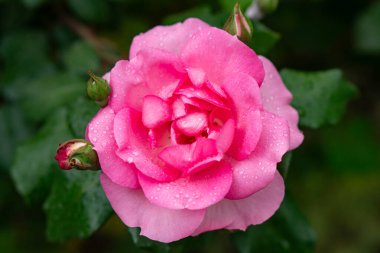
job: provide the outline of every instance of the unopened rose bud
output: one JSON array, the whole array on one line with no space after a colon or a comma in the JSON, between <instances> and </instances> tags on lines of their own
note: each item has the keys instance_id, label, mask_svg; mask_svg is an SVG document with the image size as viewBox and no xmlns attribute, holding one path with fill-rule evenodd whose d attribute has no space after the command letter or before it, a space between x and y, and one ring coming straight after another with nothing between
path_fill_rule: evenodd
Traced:
<instances>
[{"instance_id":1,"label":"unopened rose bud","mask_svg":"<svg viewBox=\"0 0 380 253\"><path fill-rule=\"evenodd\" d=\"M231 34L232 35L236 35L239 39L245 43L249 43L251 41L253 29L250 20L246 18L242 12L238 3L236 3L234 7L233 13L231 15L228 19L224 26L224 30Z\"/></svg>"},{"instance_id":2,"label":"unopened rose bud","mask_svg":"<svg viewBox=\"0 0 380 253\"><path fill-rule=\"evenodd\" d=\"M111 90L110 86L106 80L102 78L97 76L93 73L89 71L88 73L90 76L90 78L87 84L87 93L90 98L96 102L99 106L104 107L108 104L109 95Z\"/></svg>"},{"instance_id":3,"label":"unopened rose bud","mask_svg":"<svg viewBox=\"0 0 380 253\"><path fill-rule=\"evenodd\" d=\"M278 5L279 0L257 0L260 8L264 13L270 13L276 10Z\"/></svg>"},{"instance_id":4,"label":"unopened rose bud","mask_svg":"<svg viewBox=\"0 0 380 253\"><path fill-rule=\"evenodd\" d=\"M59 168L66 170L74 169L83 170L99 170L99 166L98 157L96 152L93 148L92 144L84 140L80 139L74 139L65 142L65 143L59 145L55 158L58 162Z\"/></svg>"}]
</instances>

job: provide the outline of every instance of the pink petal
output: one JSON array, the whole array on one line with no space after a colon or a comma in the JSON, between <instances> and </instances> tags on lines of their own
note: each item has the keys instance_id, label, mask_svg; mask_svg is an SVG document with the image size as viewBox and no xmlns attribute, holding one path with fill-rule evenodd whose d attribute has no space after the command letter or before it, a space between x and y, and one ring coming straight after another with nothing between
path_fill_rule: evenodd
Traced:
<instances>
[{"instance_id":1,"label":"pink petal","mask_svg":"<svg viewBox=\"0 0 380 253\"><path fill-rule=\"evenodd\" d=\"M189 18L182 23L178 23L170 26L157 26L150 30L135 37L134 38L131 46L130 53L130 58L135 57L137 53L141 50L148 48L155 48L167 51L178 54L182 51L182 49L186 44L189 39L197 32L209 26L209 25L198 19L193 18Z\"/></svg>"},{"instance_id":2,"label":"pink petal","mask_svg":"<svg viewBox=\"0 0 380 253\"><path fill-rule=\"evenodd\" d=\"M146 197L153 203L166 208L175 209L188 209L192 210L205 208L222 200L229 189L231 184L232 176L231 168L229 164L224 162L216 163L215 164L199 173L178 179L174 181L165 183L158 182L147 177L139 173L139 179Z\"/></svg>"},{"instance_id":3,"label":"pink petal","mask_svg":"<svg viewBox=\"0 0 380 253\"><path fill-rule=\"evenodd\" d=\"M171 96L178 86L183 79L187 78L186 72L179 57L175 54L157 49L151 48L147 48L138 52L138 54L130 60L142 74L144 77L145 84L150 90L150 95L155 95L160 97L165 100Z\"/></svg>"},{"instance_id":4,"label":"pink petal","mask_svg":"<svg viewBox=\"0 0 380 253\"><path fill-rule=\"evenodd\" d=\"M149 137L150 145L151 143L151 148L162 148L171 144L171 140L170 131L171 123L169 122L157 128L151 129L150 129L148 133Z\"/></svg>"},{"instance_id":5,"label":"pink petal","mask_svg":"<svg viewBox=\"0 0 380 253\"><path fill-rule=\"evenodd\" d=\"M184 104L186 109L186 112L189 113L193 111L211 111L216 106L206 101L195 97L191 97L191 98L181 95L179 96L178 96Z\"/></svg>"},{"instance_id":6,"label":"pink petal","mask_svg":"<svg viewBox=\"0 0 380 253\"><path fill-rule=\"evenodd\" d=\"M185 115L186 116L180 118L175 121L176 127L183 133L189 136L196 136L200 134L206 128L208 123L208 119L207 114L199 112L194 112L196 113L192 113Z\"/></svg>"},{"instance_id":7,"label":"pink petal","mask_svg":"<svg viewBox=\"0 0 380 253\"><path fill-rule=\"evenodd\" d=\"M190 144L187 144L183 145L175 145L167 147L162 150L159 155L159 158L163 161L168 165L175 168L185 171L187 168L191 167L194 162L192 158L192 154L191 149L192 145Z\"/></svg>"},{"instance_id":8,"label":"pink petal","mask_svg":"<svg viewBox=\"0 0 380 253\"><path fill-rule=\"evenodd\" d=\"M118 156L128 163L134 164L138 170L148 176L160 181L166 181L175 179L178 175L179 172L165 167L163 163L157 156L160 150L152 148L151 147L147 129L142 125L141 118L141 113L129 108L126 108L118 112L119 113L115 116L114 125L114 132L117 145L119 149L116 152Z\"/></svg>"},{"instance_id":9,"label":"pink petal","mask_svg":"<svg viewBox=\"0 0 380 253\"><path fill-rule=\"evenodd\" d=\"M221 87L222 86L220 86L209 81L206 81L206 84L208 88L209 89L216 94L221 97L226 98L227 98L227 96Z\"/></svg>"},{"instance_id":10,"label":"pink petal","mask_svg":"<svg viewBox=\"0 0 380 253\"><path fill-rule=\"evenodd\" d=\"M181 58L187 67L201 69L205 72L208 80L216 84L222 85L226 79L239 73L246 73L255 79L260 86L264 77L264 70L261 62L255 52L237 38L218 28L211 27L209 28L204 28L193 37L189 39L187 44L182 51Z\"/></svg>"},{"instance_id":11,"label":"pink petal","mask_svg":"<svg viewBox=\"0 0 380 253\"><path fill-rule=\"evenodd\" d=\"M289 105L292 99L292 94L288 91L275 67L269 60L262 56L259 56L262 62L265 70L265 78L261 87L261 92L263 100L263 105L266 110L286 119L288 122L290 130L290 150L297 148L302 142L304 137L302 133L297 126L299 121L298 113L294 108Z\"/></svg>"},{"instance_id":12,"label":"pink petal","mask_svg":"<svg viewBox=\"0 0 380 253\"><path fill-rule=\"evenodd\" d=\"M110 72L105 73L102 77L104 79L109 83L110 81Z\"/></svg>"},{"instance_id":13,"label":"pink petal","mask_svg":"<svg viewBox=\"0 0 380 253\"><path fill-rule=\"evenodd\" d=\"M187 71L190 79L193 85L197 87L201 87L205 81L206 79L204 71L200 69L192 68L188 68Z\"/></svg>"},{"instance_id":14,"label":"pink petal","mask_svg":"<svg viewBox=\"0 0 380 253\"><path fill-rule=\"evenodd\" d=\"M260 224L272 216L279 207L283 199L285 191L284 187L284 183L281 175L277 172L275 175L274 179L266 188L244 199L236 200L224 200L208 208L204 219L202 223L193 234L193 236L205 232L224 228L234 230L234 229L245 230L250 225L255 225Z\"/></svg>"},{"instance_id":15,"label":"pink petal","mask_svg":"<svg viewBox=\"0 0 380 253\"><path fill-rule=\"evenodd\" d=\"M167 243L185 238L192 234L202 221L206 210L174 210L157 206L148 201L141 190L132 190L125 188L113 183L108 177L102 174L100 178L104 191L113 208L122 221L129 227L141 227L141 234L151 239Z\"/></svg>"},{"instance_id":16,"label":"pink petal","mask_svg":"<svg viewBox=\"0 0 380 253\"><path fill-rule=\"evenodd\" d=\"M143 95L147 92L147 88L143 85L143 79L140 72L129 62L125 60L119 60L116 64L112 69L110 73L110 80L111 92L109 104L116 113L127 105L138 108L141 107L142 101L137 98L141 97L140 93L143 93ZM134 90L131 95L131 88L135 89ZM140 91L137 94L136 91ZM135 106L133 105L138 104Z\"/></svg>"},{"instance_id":17,"label":"pink petal","mask_svg":"<svg viewBox=\"0 0 380 253\"><path fill-rule=\"evenodd\" d=\"M114 111L108 106L103 109L101 109L88 125L87 128L87 139L93 144L95 149L97 152L102 170L113 182L122 186L132 188L138 188L139 184L137 180L137 172L134 165L126 163L115 154L117 147L113 133Z\"/></svg>"},{"instance_id":18,"label":"pink petal","mask_svg":"<svg viewBox=\"0 0 380 253\"><path fill-rule=\"evenodd\" d=\"M231 119L227 120L221 129L219 135L216 140L216 144L217 148L220 153L224 153L227 152L227 151L231 145L234 137L235 125L235 121Z\"/></svg>"},{"instance_id":19,"label":"pink petal","mask_svg":"<svg viewBox=\"0 0 380 253\"><path fill-rule=\"evenodd\" d=\"M142 114L142 120L144 125L148 128L155 128L162 125L163 124L170 120L171 116L170 109L169 105L163 100L159 97L151 95L149 95L144 97L143 103Z\"/></svg>"},{"instance_id":20,"label":"pink petal","mask_svg":"<svg viewBox=\"0 0 380 253\"><path fill-rule=\"evenodd\" d=\"M159 158L171 167L176 168L185 172L197 164L209 158L214 158L219 154L216 148L216 144L215 140L203 138L200 138L195 142L191 144L187 144L175 145L164 148L159 154Z\"/></svg>"},{"instance_id":21,"label":"pink petal","mask_svg":"<svg viewBox=\"0 0 380 253\"><path fill-rule=\"evenodd\" d=\"M175 119L186 115L186 108L184 103L181 99L178 98L172 103L173 119Z\"/></svg>"},{"instance_id":22,"label":"pink petal","mask_svg":"<svg viewBox=\"0 0 380 253\"><path fill-rule=\"evenodd\" d=\"M260 90L255 80L251 77L245 74L237 74L232 76L226 80L222 87L228 95L232 101L234 106L234 110L236 114L236 126L234 139L228 153L234 158L238 160L246 159L252 152L255 148L259 140L262 128L261 124L260 111L261 107Z\"/></svg>"},{"instance_id":23,"label":"pink petal","mask_svg":"<svg viewBox=\"0 0 380 253\"><path fill-rule=\"evenodd\" d=\"M118 61L115 66L111 71L110 78L111 91L110 104L114 111L117 112L127 106L136 110L142 111L143 98L147 95L155 95L165 99L170 97L179 84L182 79L186 77L186 72L177 56L172 54L155 49L145 49L129 62L124 60Z\"/></svg>"},{"instance_id":24,"label":"pink petal","mask_svg":"<svg viewBox=\"0 0 380 253\"><path fill-rule=\"evenodd\" d=\"M187 98L192 99L197 99L202 100L212 105L217 106L221 108L228 109L228 108L222 98L210 91L206 89L202 89L190 87L191 88L186 88L176 91L176 94L182 95Z\"/></svg>"},{"instance_id":25,"label":"pink petal","mask_svg":"<svg viewBox=\"0 0 380 253\"><path fill-rule=\"evenodd\" d=\"M230 161L233 168L233 182L230 191L227 196L227 198L234 199L240 199L245 198L258 191L264 188L272 181L276 171L277 163L281 161L282 156L289 150L289 129L286 120L266 112L262 112L262 130L259 142L250 157L242 161Z\"/></svg>"}]
</instances>

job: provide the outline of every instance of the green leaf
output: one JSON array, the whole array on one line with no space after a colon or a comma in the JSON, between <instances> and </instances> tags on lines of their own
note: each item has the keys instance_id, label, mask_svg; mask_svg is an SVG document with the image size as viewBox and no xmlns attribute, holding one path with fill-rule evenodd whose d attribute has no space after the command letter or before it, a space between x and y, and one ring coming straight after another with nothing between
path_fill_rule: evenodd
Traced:
<instances>
[{"instance_id":1,"label":"green leaf","mask_svg":"<svg viewBox=\"0 0 380 253\"><path fill-rule=\"evenodd\" d=\"M135 245L139 248L144 249L150 252L160 253L164 253L169 252L170 248L168 244L158 242L150 240L149 238L140 235L140 228L128 228L130 234Z\"/></svg>"},{"instance_id":2,"label":"green leaf","mask_svg":"<svg viewBox=\"0 0 380 253\"><path fill-rule=\"evenodd\" d=\"M47 236L50 241L61 241L73 238L82 238L87 237L99 228L109 217L112 213L112 209L101 187L99 177L100 171L85 171L71 170L69 171L60 171L54 181L52 189L50 194L44 205L44 209L47 215Z\"/></svg>"},{"instance_id":3,"label":"green leaf","mask_svg":"<svg viewBox=\"0 0 380 253\"><path fill-rule=\"evenodd\" d=\"M204 6L198 6L194 8L186 10L186 11L178 13L168 16L163 20L163 24L168 25L183 21L188 18L192 17L196 17L213 26L220 27L222 27L224 23L227 19L229 15L225 13L221 13L217 14L212 12L211 8L207 5L202 5Z\"/></svg>"},{"instance_id":4,"label":"green leaf","mask_svg":"<svg viewBox=\"0 0 380 253\"><path fill-rule=\"evenodd\" d=\"M8 171L12 161L15 152L16 146L30 136L31 132L30 125L27 124L23 115L18 107L14 106L5 106L0 108L0 141L0 168Z\"/></svg>"},{"instance_id":5,"label":"green leaf","mask_svg":"<svg viewBox=\"0 0 380 253\"><path fill-rule=\"evenodd\" d=\"M68 0L68 4L74 13L84 20L88 22L95 23L101 23L107 20L110 16L109 7L107 3L107 1L103 0Z\"/></svg>"},{"instance_id":6,"label":"green leaf","mask_svg":"<svg viewBox=\"0 0 380 253\"><path fill-rule=\"evenodd\" d=\"M357 90L355 86L344 78L342 72L336 69L322 71L306 72L286 69L281 71L281 75L286 85L293 95L292 105L298 110L300 117L300 124L307 127L316 128L329 124L335 124L340 120L344 113L348 102L357 95Z\"/></svg>"},{"instance_id":7,"label":"green leaf","mask_svg":"<svg viewBox=\"0 0 380 253\"><path fill-rule=\"evenodd\" d=\"M51 168L56 166L56 162L54 159L55 153L59 143L72 138L72 135L67 123L67 114L66 110L59 110L51 117L40 131L31 139L24 144L18 147L16 152L14 164L11 169L11 175L18 191L24 198L28 202L34 202L42 199L46 196L51 184L51 178L55 169L58 170L58 168Z\"/></svg>"},{"instance_id":8,"label":"green leaf","mask_svg":"<svg viewBox=\"0 0 380 253\"><path fill-rule=\"evenodd\" d=\"M303 216L292 201L288 198L285 198L280 208L270 220L258 226L251 226L246 232L237 232L233 234L233 240L237 248L239 253L253 253L260 252L283 253L310 253L314 251L315 234Z\"/></svg>"},{"instance_id":9,"label":"green leaf","mask_svg":"<svg viewBox=\"0 0 380 253\"><path fill-rule=\"evenodd\" d=\"M76 100L77 101L70 106L69 123L75 138L83 138L85 134L86 127L90 121L92 119L99 109L99 106L93 101L89 101L91 100L81 97Z\"/></svg>"},{"instance_id":10,"label":"green leaf","mask_svg":"<svg viewBox=\"0 0 380 253\"><path fill-rule=\"evenodd\" d=\"M76 76L64 73L42 77L31 82L24 89L20 90L19 98L22 108L30 119L35 121L39 121L43 119L62 105L67 104L75 100L80 95L85 93L86 86L86 82Z\"/></svg>"},{"instance_id":11,"label":"green leaf","mask_svg":"<svg viewBox=\"0 0 380 253\"><path fill-rule=\"evenodd\" d=\"M63 60L66 67L69 72L81 74L86 74L88 70L96 71L100 66L100 61L96 54L95 50L89 45L83 41L77 41L71 45L71 46L67 51L63 53Z\"/></svg>"},{"instance_id":12,"label":"green leaf","mask_svg":"<svg viewBox=\"0 0 380 253\"><path fill-rule=\"evenodd\" d=\"M375 54L380 55L380 2L374 2L374 3L367 8L367 9L362 12L356 21L354 29L354 41L356 49L360 52L366 54Z\"/></svg>"},{"instance_id":13,"label":"green leaf","mask_svg":"<svg viewBox=\"0 0 380 253\"><path fill-rule=\"evenodd\" d=\"M288 152L282 157L282 161L277 166L279 171L283 177L285 180L288 174L289 168L291 162L292 156L292 152Z\"/></svg>"},{"instance_id":14,"label":"green leaf","mask_svg":"<svg viewBox=\"0 0 380 253\"><path fill-rule=\"evenodd\" d=\"M253 21L253 31L252 40L250 44L250 47L258 54L265 54L270 51L280 39L281 38L280 34L270 29L261 23L257 21Z\"/></svg>"}]
</instances>

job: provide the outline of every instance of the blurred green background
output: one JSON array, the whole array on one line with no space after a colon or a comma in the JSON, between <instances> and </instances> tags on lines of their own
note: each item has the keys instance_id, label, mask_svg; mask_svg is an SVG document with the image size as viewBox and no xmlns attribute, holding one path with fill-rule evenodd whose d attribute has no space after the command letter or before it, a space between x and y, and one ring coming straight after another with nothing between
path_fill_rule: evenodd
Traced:
<instances>
[{"instance_id":1,"label":"blurred green background","mask_svg":"<svg viewBox=\"0 0 380 253\"><path fill-rule=\"evenodd\" d=\"M128 50L133 36L158 24L169 24L188 16L197 16L214 25L222 26L234 1L187 0L0 0L0 230L0 252L129 252L152 251L168 252L165 245L152 246L150 241L140 241L140 250L133 243L135 231L130 231L113 215L97 232L85 239L71 239L59 242L52 236L46 237L46 226L53 235L51 224L56 224L52 220L46 221L46 216L54 202L51 197L44 208L40 207L50 190L47 182L37 182L42 190L29 195L26 202L18 192L28 192L28 183L16 189L12 179L28 182L40 171L42 163L49 171L59 170L51 159L57 144L72 136L81 137L85 125L97 108L81 106L89 102L85 98L86 71L90 69L100 74L108 70L118 58L128 58ZM371 253L380 252L380 125L380 1L360 0L281 0L276 11L267 15L254 26L257 36L254 48L271 59L279 69L286 68L308 71L341 68L346 78L358 87L359 95L348 107L343 119L336 125L326 125L318 129L303 128L305 143L293 153L286 183L288 199L284 205L298 209L294 212L281 212L267 225L261 225L242 236L224 231L211 233L172 244L172 252L274 252ZM31 170L21 176L16 170L21 166L29 166ZM271 223L290 228L279 233ZM281 224L283 216L287 217L289 224ZM241 1L244 9L252 1ZM70 114L82 107L80 114ZM70 108L68 117L64 107ZM68 131L66 121L70 122Z\"/></svg>"}]
</instances>

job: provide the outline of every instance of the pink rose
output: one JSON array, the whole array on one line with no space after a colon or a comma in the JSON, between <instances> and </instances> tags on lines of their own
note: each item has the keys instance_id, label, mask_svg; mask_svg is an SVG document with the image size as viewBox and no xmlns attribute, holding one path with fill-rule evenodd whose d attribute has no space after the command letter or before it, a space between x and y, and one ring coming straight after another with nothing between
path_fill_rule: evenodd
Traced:
<instances>
[{"instance_id":1,"label":"pink rose","mask_svg":"<svg viewBox=\"0 0 380 253\"><path fill-rule=\"evenodd\" d=\"M263 223L277 210L284 196L284 182L275 167L286 152L299 146L304 137L297 127L298 113L289 105L292 96L283 83L277 71L270 61L260 56L235 37L220 29L212 27L197 19L189 19L184 22L169 26L159 26L134 38L130 51L130 60L120 60L105 78L109 80L112 90L108 105L99 111L87 127L87 137L96 149L102 170L101 183L114 210L126 225L141 228L141 234L157 241L170 242L189 236L217 229L235 229L244 230L250 225Z\"/></svg>"}]
</instances>

